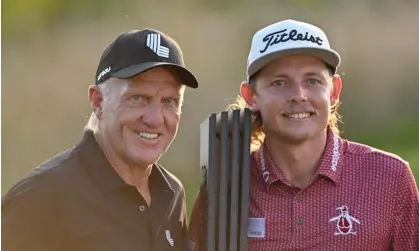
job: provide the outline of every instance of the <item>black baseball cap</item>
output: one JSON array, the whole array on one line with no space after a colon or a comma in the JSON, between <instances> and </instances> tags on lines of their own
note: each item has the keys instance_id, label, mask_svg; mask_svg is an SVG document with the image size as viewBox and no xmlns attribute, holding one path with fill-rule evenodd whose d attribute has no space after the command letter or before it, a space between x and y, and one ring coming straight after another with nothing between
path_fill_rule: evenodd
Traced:
<instances>
[{"instance_id":1,"label":"black baseball cap","mask_svg":"<svg viewBox=\"0 0 419 251\"><path fill-rule=\"evenodd\" d=\"M185 67L182 51L177 42L167 35L162 32L155 29L150 29L146 29L129 31L118 36L104 51L101 57L96 73L96 86L112 77L126 79L156 67L167 66L171 68L176 72L179 79L184 85L194 88L198 88L198 82L194 75Z\"/></svg>"}]
</instances>

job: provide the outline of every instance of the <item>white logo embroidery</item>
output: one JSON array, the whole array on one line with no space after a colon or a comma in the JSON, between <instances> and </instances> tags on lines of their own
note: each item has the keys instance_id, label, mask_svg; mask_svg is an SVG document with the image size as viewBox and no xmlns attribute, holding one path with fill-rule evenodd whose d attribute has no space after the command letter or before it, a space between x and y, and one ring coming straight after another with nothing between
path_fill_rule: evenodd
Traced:
<instances>
[{"instance_id":1,"label":"white logo embroidery","mask_svg":"<svg viewBox=\"0 0 419 251\"><path fill-rule=\"evenodd\" d=\"M340 156L339 149L339 140L337 136L335 135L333 139L334 144L333 151L332 160L332 164L331 169L336 172L336 171Z\"/></svg>"},{"instance_id":2,"label":"white logo embroidery","mask_svg":"<svg viewBox=\"0 0 419 251\"><path fill-rule=\"evenodd\" d=\"M110 72L111 68L109 65L108 67L101 71L97 78L97 81L99 81L103 76L109 72Z\"/></svg>"},{"instance_id":3,"label":"white logo embroidery","mask_svg":"<svg viewBox=\"0 0 419 251\"><path fill-rule=\"evenodd\" d=\"M349 215L348 208L345 204L344 206L338 207L335 209L341 211L341 214L329 220L329 223L335 221L337 221L337 226L338 232L335 232L334 235L346 235L351 234L355 235L358 233L352 231L353 229L353 222L360 224L359 220Z\"/></svg>"},{"instance_id":4,"label":"white logo embroidery","mask_svg":"<svg viewBox=\"0 0 419 251\"><path fill-rule=\"evenodd\" d=\"M151 33L153 34L147 34L147 46L153 50L157 55L161 57L168 58L169 56L169 48L162 46L161 43L160 34Z\"/></svg>"},{"instance_id":5,"label":"white logo embroidery","mask_svg":"<svg viewBox=\"0 0 419 251\"><path fill-rule=\"evenodd\" d=\"M270 175L270 174L266 167L264 155L264 149L261 150L260 158L262 170L262 176L266 184L267 183L268 183Z\"/></svg>"},{"instance_id":6,"label":"white logo embroidery","mask_svg":"<svg viewBox=\"0 0 419 251\"><path fill-rule=\"evenodd\" d=\"M165 232L166 238L169 243L173 248L174 245L174 241L171 237L170 231L169 230L165 230Z\"/></svg>"}]
</instances>

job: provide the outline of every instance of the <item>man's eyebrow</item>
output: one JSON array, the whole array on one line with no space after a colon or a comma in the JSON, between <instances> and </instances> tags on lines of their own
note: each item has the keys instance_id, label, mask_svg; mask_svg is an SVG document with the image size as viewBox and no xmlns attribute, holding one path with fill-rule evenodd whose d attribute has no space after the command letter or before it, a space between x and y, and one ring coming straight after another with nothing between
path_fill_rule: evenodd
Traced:
<instances>
[{"instance_id":1,"label":"man's eyebrow","mask_svg":"<svg viewBox=\"0 0 419 251\"><path fill-rule=\"evenodd\" d=\"M284 73L277 73L279 74L274 74L271 76L269 77L276 78L289 78L290 76L288 74ZM314 72L310 72L312 71L308 72L307 72L302 75L307 76L320 76L318 77L322 76L321 74Z\"/></svg>"},{"instance_id":2,"label":"man's eyebrow","mask_svg":"<svg viewBox=\"0 0 419 251\"><path fill-rule=\"evenodd\" d=\"M303 75L305 76L313 76L322 77L322 74L321 74L314 72L308 72Z\"/></svg>"},{"instance_id":3,"label":"man's eyebrow","mask_svg":"<svg viewBox=\"0 0 419 251\"><path fill-rule=\"evenodd\" d=\"M279 74L274 74L270 77L275 78L287 78L290 76L284 73L277 73Z\"/></svg>"}]
</instances>

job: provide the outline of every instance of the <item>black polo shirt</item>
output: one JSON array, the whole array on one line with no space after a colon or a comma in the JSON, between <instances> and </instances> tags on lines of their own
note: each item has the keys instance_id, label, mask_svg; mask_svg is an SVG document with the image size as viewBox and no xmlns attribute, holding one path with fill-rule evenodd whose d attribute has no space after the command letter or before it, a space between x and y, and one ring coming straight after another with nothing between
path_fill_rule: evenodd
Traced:
<instances>
[{"instance_id":1,"label":"black polo shirt","mask_svg":"<svg viewBox=\"0 0 419 251\"><path fill-rule=\"evenodd\" d=\"M96 141L91 131L87 131L80 143L73 148L65 151L47 161L27 174L15 185L8 192L2 199L2 250L9 251L58 251L62 250L83 251L129 251L148 250L152 251L165 250L187 250L186 232L186 210L184 189L180 181L173 175L159 165L155 165L149 178L149 185L151 196L151 203L149 208L136 188L125 183L110 165Z\"/></svg>"}]
</instances>

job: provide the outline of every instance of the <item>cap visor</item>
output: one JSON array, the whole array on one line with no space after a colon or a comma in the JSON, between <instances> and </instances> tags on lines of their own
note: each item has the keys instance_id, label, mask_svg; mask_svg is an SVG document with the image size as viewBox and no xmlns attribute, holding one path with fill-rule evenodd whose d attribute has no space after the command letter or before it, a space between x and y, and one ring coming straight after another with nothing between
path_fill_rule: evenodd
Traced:
<instances>
[{"instance_id":1,"label":"cap visor","mask_svg":"<svg viewBox=\"0 0 419 251\"><path fill-rule=\"evenodd\" d=\"M130 78L138 74L145 72L154 68L163 66L167 66L175 70L180 81L185 85L192 88L198 88L198 82L194 75L190 71L183 67L175 64L163 62L147 62L149 63L144 63L136 65L132 65L122 69L112 74L113 77L124 79Z\"/></svg>"},{"instance_id":2,"label":"cap visor","mask_svg":"<svg viewBox=\"0 0 419 251\"><path fill-rule=\"evenodd\" d=\"M340 61L340 57L338 53L332 50L323 49L317 48L294 48L290 49L277 51L271 53L263 56L256 60L249 66L248 71L248 77L254 74L265 66L272 61L280 58L285 56L297 54L303 54L310 55L326 63L335 68L339 67Z\"/></svg>"}]
</instances>

